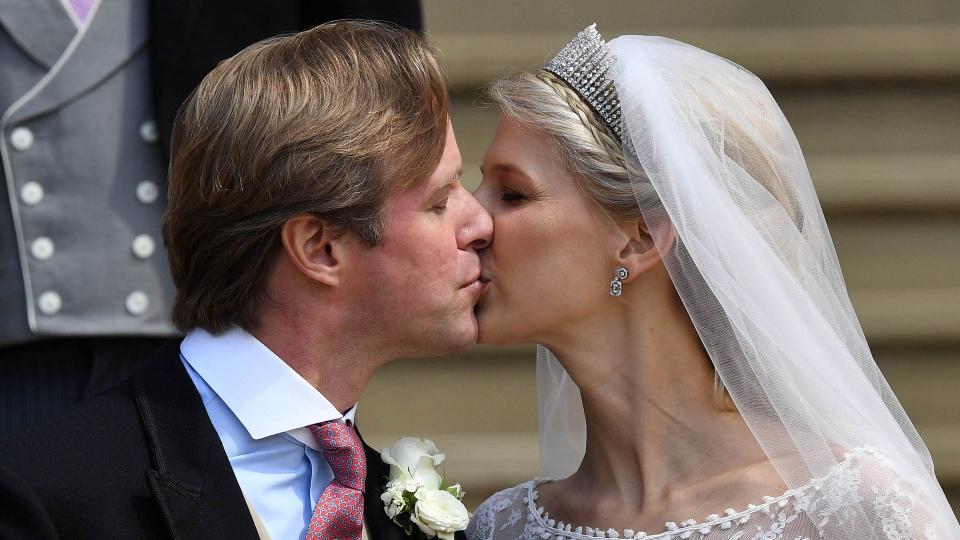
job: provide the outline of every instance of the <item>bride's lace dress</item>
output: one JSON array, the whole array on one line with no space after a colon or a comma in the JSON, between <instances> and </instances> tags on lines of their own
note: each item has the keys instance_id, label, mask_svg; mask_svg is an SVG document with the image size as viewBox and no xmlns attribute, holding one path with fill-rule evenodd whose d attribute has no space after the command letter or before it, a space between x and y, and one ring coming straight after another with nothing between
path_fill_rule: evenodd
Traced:
<instances>
[{"instance_id":1,"label":"bride's lace dress","mask_svg":"<svg viewBox=\"0 0 960 540\"><path fill-rule=\"evenodd\" d=\"M708 516L700 523L692 519L666 523L663 531L616 530L604 527L558 522L539 504L537 486L549 480L536 479L497 493L481 504L467 532L469 540L531 539L584 540L598 538L618 538L655 540L808 540L820 538L876 538L892 540L934 539L941 538L930 524L914 482L897 474L893 462L871 448L857 448L851 452L825 476L777 497L765 497L743 510L728 509ZM865 522L854 518L864 509L871 510L868 522L875 524L875 531L853 531L849 523Z\"/></svg>"}]
</instances>

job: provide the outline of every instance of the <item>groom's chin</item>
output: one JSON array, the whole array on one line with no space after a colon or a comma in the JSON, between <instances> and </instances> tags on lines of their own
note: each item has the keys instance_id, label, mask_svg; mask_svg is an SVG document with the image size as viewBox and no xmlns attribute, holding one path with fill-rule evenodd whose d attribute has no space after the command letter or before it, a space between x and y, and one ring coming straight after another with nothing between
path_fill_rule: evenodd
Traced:
<instances>
[{"instance_id":1,"label":"groom's chin","mask_svg":"<svg viewBox=\"0 0 960 540\"><path fill-rule=\"evenodd\" d=\"M443 350L438 352L440 355L449 354L457 354L467 352L476 346L479 332L477 319L471 311L458 320L456 324L449 328L444 339Z\"/></svg>"},{"instance_id":2,"label":"groom's chin","mask_svg":"<svg viewBox=\"0 0 960 540\"><path fill-rule=\"evenodd\" d=\"M462 332L458 333L459 340L454 345L455 349L452 353L460 353L467 352L474 348L478 343L479 331L478 321L475 315L471 313L467 322Z\"/></svg>"}]
</instances>

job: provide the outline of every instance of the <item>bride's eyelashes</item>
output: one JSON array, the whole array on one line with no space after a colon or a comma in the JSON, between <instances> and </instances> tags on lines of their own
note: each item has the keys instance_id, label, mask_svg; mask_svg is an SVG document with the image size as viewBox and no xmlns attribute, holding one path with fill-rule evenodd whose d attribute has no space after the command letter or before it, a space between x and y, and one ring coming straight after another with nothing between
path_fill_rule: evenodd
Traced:
<instances>
[{"instance_id":1,"label":"bride's eyelashes","mask_svg":"<svg viewBox=\"0 0 960 540\"><path fill-rule=\"evenodd\" d=\"M500 199L507 204L518 204L528 199L525 195L512 191L505 191L501 194Z\"/></svg>"},{"instance_id":2,"label":"bride's eyelashes","mask_svg":"<svg viewBox=\"0 0 960 540\"><path fill-rule=\"evenodd\" d=\"M518 190L508 189L504 189L500 196L501 201L512 206L520 205L524 203L537 200L541 194L539 193L527 194Z\"/></svg>"}]
</instances>

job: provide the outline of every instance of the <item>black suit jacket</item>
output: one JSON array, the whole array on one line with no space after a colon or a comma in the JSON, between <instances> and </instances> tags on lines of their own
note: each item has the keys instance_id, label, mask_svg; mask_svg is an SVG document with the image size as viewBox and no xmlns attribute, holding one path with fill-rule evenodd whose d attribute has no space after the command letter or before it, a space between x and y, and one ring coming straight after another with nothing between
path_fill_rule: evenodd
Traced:
<instances>
[{"instance_id":1,"label":"black suit jacket","mask_svg":"<svg viewBox=\"0 0 960 540\"><path fill-rule=\"evenodd\" d=\"M154 359L129 381L89 401L55 422L0 442L0 539L56 539L258 539L256 529L230 464L199 395L179 357L179 341L170 341L156 353ZM365 445L368 469L365 498L365 518L369 536L374 539L407 540L406 534L386 517L380 497L389 469L377 452Z\"/></svg>"},{"instance_id":2,"label":"black suit jacket","mask_svg":"<svg viewBox=\"0 0 960 540\"><path fill-rule=\"evenodd\" d=\"M385 21L422 32L422 12L419 0L231 0L150 0L150 49L155 109L162 151L169 157L169 142L175 115L181 104L204 76L222 60L232 56L247 46L264 39L280 34L300 31L328 21L340 19L371 19Z\"/></svg>"}]
</instances>

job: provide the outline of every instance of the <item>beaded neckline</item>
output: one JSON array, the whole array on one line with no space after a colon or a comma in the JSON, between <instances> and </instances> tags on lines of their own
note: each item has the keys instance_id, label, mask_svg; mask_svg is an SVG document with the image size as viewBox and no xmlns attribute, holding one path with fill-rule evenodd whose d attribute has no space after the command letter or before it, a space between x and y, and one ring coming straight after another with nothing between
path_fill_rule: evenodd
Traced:
<instances>
[{"instance_id":1,"label":"beaded neckline","mask_svg":"<svg viewBox=\"0 0 960 540\"><path fill-rule=\"evenodd\" d=\"M873 448L859 447L843 455L844 459L832 468L828 474L798 488L788 490L778 497L764 496L760 505L749 504L747 509L737 511L731 508L726 509L723 515L713 514L706 517L704 522L700 523L693 519L688 519L679 523L670 521L665 523L665 531L654 534L628 529L623 530L609 529L605 530L582 526L575 526L554 520L544 508L535 504L540 496L536 486L552 481L552 478L537 478L529 482L524 500L528 507L528 511L539 526L545 529L544 538L556 537L589 540L600 538L613 538L653 540L688 539L697 533L699 538L705 537L715 528L727 530L746 524L754 514L761 512L768 515L773 509L784 509L796 498L813 490L819 490L825 481L847 469L856 457L863 454L876 454Z\"/></svg>"}]
</instances>

